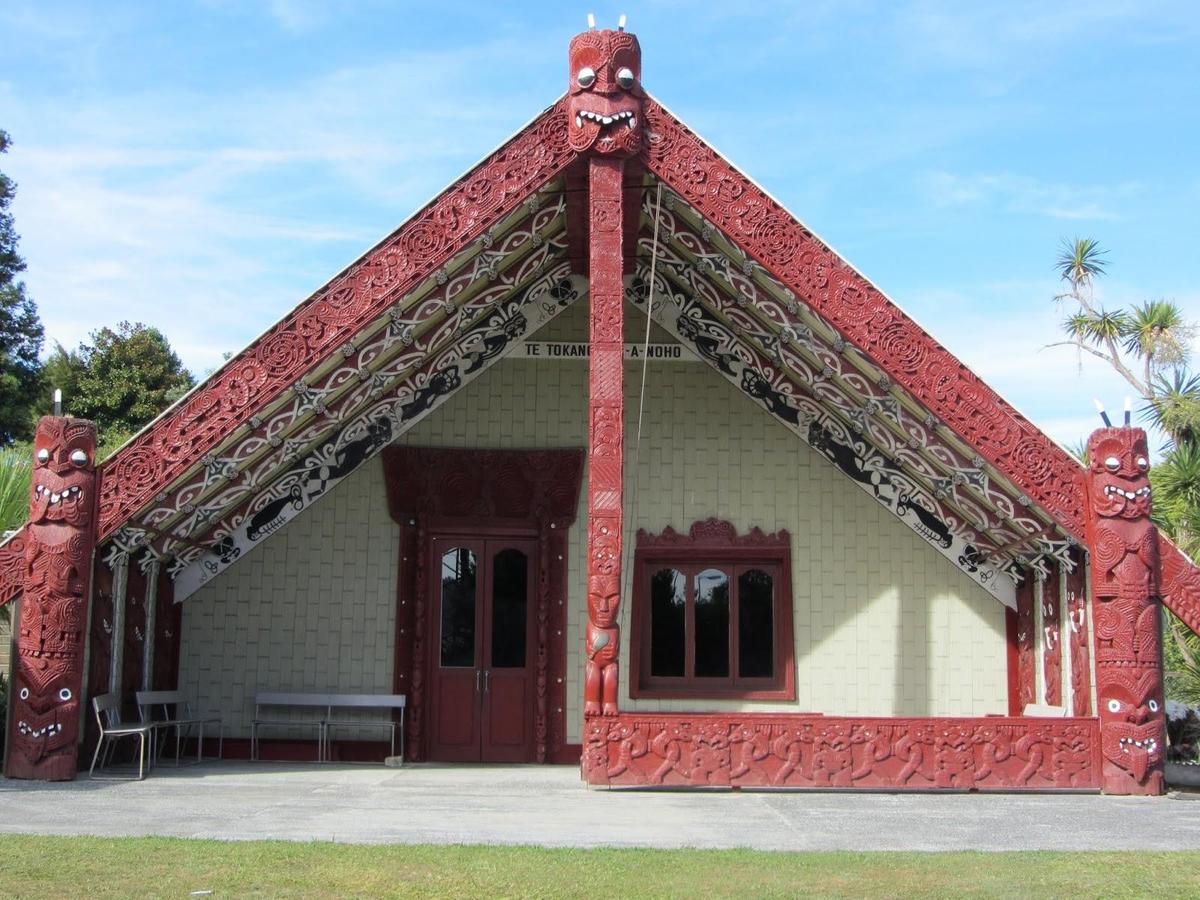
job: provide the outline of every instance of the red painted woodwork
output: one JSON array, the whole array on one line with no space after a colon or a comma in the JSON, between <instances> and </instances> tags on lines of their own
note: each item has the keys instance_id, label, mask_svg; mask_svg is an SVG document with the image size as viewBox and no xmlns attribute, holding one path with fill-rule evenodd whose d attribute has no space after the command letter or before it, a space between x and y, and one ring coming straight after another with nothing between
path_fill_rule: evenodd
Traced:
<instances>
[{"instance_id":1,"label":"red painted woodwork","mask_svg":"<svg viewBox=\"0 0 1200 900\"><path fill-rule=\"evenodd\" d=\"M147 579L135 556L129 560L126 590L121 680L120 692L123 697L129 697L143 688L142 681L147 618Z\"/></svg>"},{"instance_id":2,"label":"red painted woodwork","mask_svg":"<svg viewBox=\"0 0 1200 900\"><path fill-rule=\"evenodd\" d=\"M584 716L613 715L618 712L619 674L619 628L617 624L620 598L623 508L624 404L623 369L624 300L622 250L623 211L623 161L598 157L590 160L590 228L589 239L590 299L588 545L588 622L585 634Z\"/></svg>"},{"instance_id":3,"label":"red painted woodwork","mask_svg":"<svg viewBox=\"0 0 1200 900\"><path fill-rule=\"evenodd\" d=\"M631 650L630 696L636 698L711 697L752 700L789 700L795 698L795 678L789 533L785 530L769 534L756 527L740 536L731 522L711 518L693 523L685 535L669 527L657 535L638 530L634 567L630 646ZM774 677L754 686L730 686L714 687L693 679L650 683L650 599L647 585L653 572L663 567L707 566L715 560L739 567L766 566L774 573L773 658ZM736 646L738 625L730 608L730 646ZM689 648L693 646L691 633L684 638ZM731 676L735 654L730 652Z\"/></svg>"},{"instance_id":4,"label":"red painted woodwork","mask_svg":"<svg viewBox=\"0 0 1200 900\"><path fill-rule=\"evenodd\" d=\"M1159 539L1161 574L1161 587L1164 604L1194 632L1200 634L1200 569L1176 546L1160 534Z\"/></svg>"},{"instance_id":5,"label":"red painted woodwork","mask_svg":"<svg viewBox=\"0 0 1200 900\"><path fill-rule=\"evenodd\" d=\"M592 717L585 722L583 771L587 783L626 786L735 786L795 788L883 788L895 790L967 789L974 790L1072 789L1095 790L1100 786L1100 736L1096 719L1011 718L860 718L732 713L684 714L623 713L613 718Z\"/></svg>"},{"instance_id":6,"label":"red painted woodwork","mask_svg":"<svg viewBox=\"0 0 1200 900\"><path fill-rule=\"evenodd\" d=\"M642 149L645 126L642 111L645 94L641 84L641 51L636 37L630 32L607 30L592 30L577 35L570 41L567 102L568 142L572 149L580 153L607 156L634 156Z\"/></svg>"},{"instance_id":7,"label":"red painted woodwork","mask_svg":"<svg viewBox=\"0 0 1200 900\"><path fill-rule=\"evenodd\" d=\"M58 417L42 417L34 437L29 522L24 536L23 580L13 672L12 706L8 715L8 753L5 774L15 779L71 780L76 775L87 610L95 536L95 426L89 421Z\"/></svg>"},{"instance_id":8,"label":"red painted woodwork","mask_svg":"<svg viewBox=\"0 0 1200 900\"><path fill-rule=\"evenodd\" d=\"M152 684L153 690L174 690L178 688L178 680L181 640L182 608L174 602L173 583L163 567L159 569L155 597L156 604Z\"/></svg>"},{"instance_id":9,"label":"red painted woodwork","mask_svg":"<svg viewBox=\"0 0 1200 900\"><path fill-rule=\"evenodd\" d=\"M564 168L577 154L567 143L566 100L551 107L417 214L226 364L217 374L106 462L100 472L99 534L105 538L266 404L272 401L389 307Z\"/></svg>"},{"instance_id":10,"label":"red painted woodwork","mask_svg":"<svg viewBox=\"0 0 1200 900\"><path fill-rule=\"evenodd\" d=\"M575 520L583 468L583 451L575 449L541 450L475 450L389 446L382 451L390 514L403 526L410 542L403 554L398 591L398 621L411 615L410 644L403 650L397 647L397 676L406 675L410 679L407 740L408 756L415 761L426 757L426 688L431 652L427 636L431 612L427 600L432 580L428 564L428 542L433 529L464 531L471 528L505 526L516 533L537 535L539 568L537 574L534 736L536 761L554 760L565 742L565 701L566 541L569 528ZM402 652L408 655L409 665L405 666Z\"/></svg>"},{"instance_id":11,"label":"red painted woodwork","mask_svg":"<svg viewBox=\"0 0 1200 900\"><path fill-rule=\"evenodd\" d=\"M1055 565L1052 577L1041 583L1041 604L1043 645L1043 666L1044 680L1043 703L1056 706L1062 704L1062 652L1060 628L1062 596L1062 573L1060 565Z\"/></svg>"},{"instance_id":12,"label":"red painted woodwork","mask_svg":"<svg viewBox=\"0 0 1200 900\"><path fill-rule=\"evenodd\" d=\"M1016 592L1017 608L1017 631L1018 697L1019 707L1016 714L1023 714L1025 706L1036 702L1036 681L1034 639L1034 587L1033 574L1027 571Z\"/></svg>"},{"instance_id":13,"label":"red painted woodwork","mask_svg":"<svg viewBox=\"0 0 1200 900\"><path fill-rule=\"evenodd\" d=\"M1075 484L1080 465L904 314L892 302L766 194L651 98L645 99L644 116L653 139L646 143L641 157L645 166L804 301L985 459L992 463L1078 540L1084 537L1084 510Z\"/></svg>"},{"instance_id":14,"label":"red painted woodwork","mask_svg":"<svg viewBox=\"0 0 1200 900\"><path fill-rule=\"evenodd\" d=\"M1088 440L1088 466L1084 486L1089 512L1088 531L1095 652L1097 704L1101 727L1104 792L1118 794L1162 794L1164 787L1165 730L1159 602L1159 561L1157 531L1151 522L1151 491L1148 475L1149 457L1144 430L1128 427L1098 429Z\"/></svg>"},{"instance_id":15,"label":"red painted woodwork","mask_svg":"<svg viewBox=\"0 0 1200 900\"><path fill-rule=\"evenodd\" d=\"M1022 715L1022 705L1020 701L1020 676L1018 642L1018 619L1016 611L1006 607L1005 612L1006 638L1006 660L1008 715L1013 717Z\"/></svg>"},{"instance_id":16,"label":"red painted woodwork","mask_svg":"<svg viewBox=\"0 0 1200 900\"><path fill-rule=\"evenodd\" d=\"M28 535L27 526L23 525L4 544L0 545L0 606L4 605L20 594L24 581L24 560Z\"/></svg>"},{"instance_id":17,"label":"red painted woodwork","mask_svg":"<svg viewBox=\"0 0 1200 900\"><path fill-rule=\"evenodd\" d=\"M1064 573L1066 602L1069 627L1069 647L1068 654L1071 677L1071 709L1074 716L1087 716L1093 713L1091 705L1091 669L1089 647L1089 625L1085 570L1079 552L1074 550L1073 555L1076 561L1074 571Z\"/></svg>"}]
</instances>

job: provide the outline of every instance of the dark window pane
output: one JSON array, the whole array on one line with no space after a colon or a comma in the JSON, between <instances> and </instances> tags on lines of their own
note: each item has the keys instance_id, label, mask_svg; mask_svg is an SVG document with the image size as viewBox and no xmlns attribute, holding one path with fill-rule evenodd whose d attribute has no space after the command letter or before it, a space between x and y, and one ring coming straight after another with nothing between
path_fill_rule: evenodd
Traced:
<instances>
[{"instance_id":1,"label":"dark window pane","mask_svg":"<svg viewBox=\"0 0 1200 900\"><path fill-rule=\"evenodd\" d=\"M473 552L465 548L453 548L443 553L441 571L441 667L473 667L475 662L476 557Z\"/></svg>"},{"instance_id":2,"label":"dark window pane","mask_svg":"<svg viewBox=\"0 0 1200 900\"><path fill-rule=\"evenodd\" d=\"M682 677L685 673L685 629L686 579L678 570L668 568L659 570L652 575L650 581L651 603L651 675L658 677Z\"/></svg>"},{"instance_id":3,"label":"dark window pane","mask_svg":"<svg viewBox=\"0 0 1200 900\"><path fill-rule=\"evenodd\" d=\"M729 576L719 569L706 569L697 575L695 581L695 677L729 677Z\"/></svg>"},{"instance_id":4,"label":"dark window pane","mask_svg":"<svg viewBox=\"0 0 1200 900\"><path fill-rule=\"evenodd\" d=\"M505 549L495 555L493 561L493 590L491 652L491 664L493 668L523 668L526 664L527 612L527 588L528 566L526 554L516 549Z\"/></svg>"},{"instance_id":5,"label":"dark window pane","mask_svg":"<svg viewBox=\"0 0 1200 900\"><path fill-rule=\"evenodd\" d=\"M738 676L747 678L770 677L774 674L773 663L774 638L773 633L773 593L774 587L772 575L760 569L751 569L741 573L738 580Z\"/></svg>"}]
</instances>

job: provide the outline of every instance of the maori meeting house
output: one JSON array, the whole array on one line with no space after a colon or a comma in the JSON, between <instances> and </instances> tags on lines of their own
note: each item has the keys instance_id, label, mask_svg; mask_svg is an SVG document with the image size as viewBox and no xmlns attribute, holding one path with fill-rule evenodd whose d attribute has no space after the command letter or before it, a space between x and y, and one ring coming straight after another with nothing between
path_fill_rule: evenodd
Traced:
<instances>
[{"instance_id":1,"label":"maori meeting house","mask_svg":"<svg viewBox=\"0 0 1200 900\"><path fill-rule=\"evenodd\" d=\"M247 756L259 692L405 694L404 711L359 710L364 722L404 720L406 760L572 763L589 785L1098 791L1148 795L1164 792L1161 603L1200 630L1200 573L1151 523L1146 434L1127 423L1093 433L1087 469L1009 405L852 266L643 89L639 41L624 30L589 30L570 40L567 93L98 466L91 423L49 416L37 428L30 521L0 548L0 603L16 602L7 777L72 779L97 744L92 698L118 693L130 719L136 691L175 689L224 722L225 756ZM377 730L331 732L325 749L300 720L261 741L263 758L378 760L389 753Z\"/></svg>"}]
</instances>

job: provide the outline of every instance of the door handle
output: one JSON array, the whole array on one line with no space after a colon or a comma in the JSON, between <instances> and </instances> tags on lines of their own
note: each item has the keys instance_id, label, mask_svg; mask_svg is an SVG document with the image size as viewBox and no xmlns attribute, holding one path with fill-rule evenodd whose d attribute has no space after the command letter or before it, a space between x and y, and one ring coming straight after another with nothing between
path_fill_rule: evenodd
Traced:
<instances>
[{"instance_id":1,"label":"door handle","mask_svg":"<svg viewBox=\"0 0 1200 900\"><path fill-rule=\"evenodd\" d=\"M484 675L484 692L487 693L490 691L490 670L485 670Z\"/></svg>"},{"instance_id":2,"label":"door handle","mask_svg":"<svg viewBox=\"0 0 1200 900\"><path fill-rule=\"evenodd\" d=\"M477 669L475 672L475 687L476 693L480 693L480 680L481 670Z\"/></svg>"}]
</instances>

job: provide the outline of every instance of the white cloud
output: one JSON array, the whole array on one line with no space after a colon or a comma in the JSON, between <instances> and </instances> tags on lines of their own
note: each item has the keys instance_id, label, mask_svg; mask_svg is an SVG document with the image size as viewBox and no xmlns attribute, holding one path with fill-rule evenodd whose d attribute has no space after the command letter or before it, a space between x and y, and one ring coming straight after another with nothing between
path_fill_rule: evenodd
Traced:
<instances>
[{"instance_id":1,"label":"white cloud","mask_svg":"<svg viewBox=\"0 0 1200 900\"><path fill-rule=\"evenodd\" d=\"M1056 219L1089 221L1118 219L1121 215L1114 207L1139 191L1138 183L1129 182L1113 186L1080 186L1046 182L1032 177L1008 173L984 173L965 175L938 170L919 177L919 186L930 202L940 207L983 206L1010 213L1032 214Z\"/></svg>"}]
</instances>

